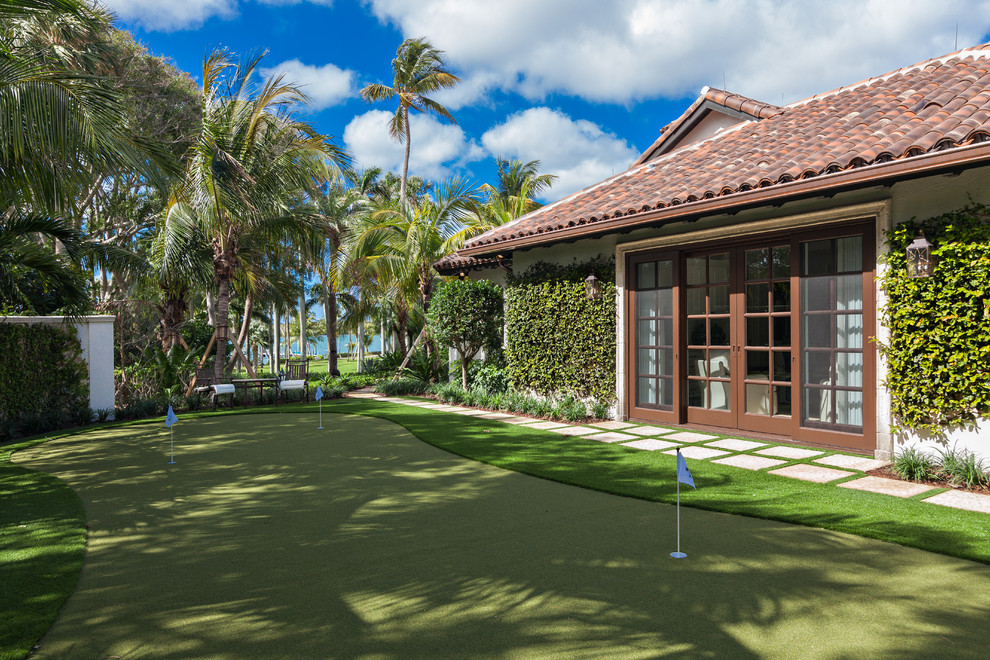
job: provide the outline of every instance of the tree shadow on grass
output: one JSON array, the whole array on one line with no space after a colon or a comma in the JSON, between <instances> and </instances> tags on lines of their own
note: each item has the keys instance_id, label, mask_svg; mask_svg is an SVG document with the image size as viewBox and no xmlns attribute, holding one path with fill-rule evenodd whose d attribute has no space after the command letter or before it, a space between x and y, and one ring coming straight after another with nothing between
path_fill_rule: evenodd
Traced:
<instances>
[{"instance_id":1,"label":"tree shadow on grass","mask_svg":"<svg viewBox=\"0 0 990 660\"><path fill-rule=\"evenodd\" d=\"M80 586L40 648L39 657L402 657L766 657L930 656L950 648L955 658L986 651L989 575L985 566L836 533L682 508L683 561L668 558L675 545L675 509L655 503L611 496L472 463L424 445L397 426L377 420L323 412L326 431L316 431L307 416L275 415L205 419L176 427L176 465L168 465L168 435L160 428L134 427L40 446L18 455L18 462L59 475L82 495L92 533ZM511 441L527 463L539 461L518 436L494 437L491 446ZM575 456L563 455L550 473L577 469ZM614 467L613 479L633 479L649 465L628 472ZM465 434L486 429L458 424Z\"/></svg>"}]
</instances>

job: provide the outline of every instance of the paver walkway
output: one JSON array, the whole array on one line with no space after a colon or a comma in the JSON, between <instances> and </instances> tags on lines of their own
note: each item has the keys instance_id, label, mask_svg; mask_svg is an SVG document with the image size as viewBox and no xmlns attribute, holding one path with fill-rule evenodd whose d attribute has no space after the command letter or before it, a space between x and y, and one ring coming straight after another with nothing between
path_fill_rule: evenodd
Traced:
<instances>
[{"instance_id":1,"label":"paver walkway","mask_svg":"<svg viewBox=\"0 0 990 660\"><path fill-rule=\"evenodd\" d=\"M950 490L939 487L866 475L865 472L884 466L887 462L863 456L784 445L767 446L767 442L730 438L667 427L612 421L598 422L586 425L572 425L505 413L492 413L462 406L445 406L419 400L393 398L380 399L389 402L471 415L571 436L579 436L602 442L618 444L632 449L676 454L678 448L685 458L693 460L709 460L714 463L749 470L764 470L770 474L817 483L834 483L839 487L883 494L904 498L917 496L928 503L990 514L990 495Z\"/></svg>"}]
</instances>

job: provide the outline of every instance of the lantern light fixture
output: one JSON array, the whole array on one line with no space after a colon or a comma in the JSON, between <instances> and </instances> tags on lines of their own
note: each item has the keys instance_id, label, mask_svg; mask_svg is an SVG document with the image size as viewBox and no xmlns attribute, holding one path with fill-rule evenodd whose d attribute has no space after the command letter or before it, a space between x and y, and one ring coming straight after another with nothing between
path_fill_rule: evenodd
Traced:
<instances>
[{"instance_id":1,"label":"lantern light fixture","mask_svg":"<svg viewBox=\"0 0 990 660\"><path fill-rule=\"evenodd\" d=\"M585 288L586 298L589 300L599 300L602 295L602 287L600 282L593 272L585 279Z\"/></svg>"},{"instance_id":2,"label":"lantern light fixture","mask_svg":"<svg viewBox=\"0 0 990 660\"><path fill-rule=\"evenodd\" d=\"M931 255L931 244L925 237L923 231L919 231L918 235L910 245L906 249L907 272L908 277L915 278L929 277L931 273L932 262Z\"/></svg>"}]
</instances>

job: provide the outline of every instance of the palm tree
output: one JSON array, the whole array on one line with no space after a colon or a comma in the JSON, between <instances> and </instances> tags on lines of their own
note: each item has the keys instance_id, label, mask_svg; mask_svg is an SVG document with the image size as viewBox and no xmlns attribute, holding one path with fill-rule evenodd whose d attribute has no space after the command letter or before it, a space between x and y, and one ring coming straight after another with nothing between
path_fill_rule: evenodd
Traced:
<instances>
[{"instance_id":1,"label":"palm tree","mask_svg":"<svg viewBox=\"0 0 990 660\"><path fill-rule=\"evenodd\" d=\"M457 123L447 109L427 95L440 90L454 87L460 80L446 69L442 51L436 49L424 38L411 38L403 41L397 50L396 57L392 60L393 84L389 86L378 83L370 84L361 90L361 97L368 102L398 98L399 103L388 128L391 138L404 143L405 147L399 199L405 206L411 138L409 123L409 111L430 112Z\"/></svg>"},{"instance_id":2,"label":"palm tree","mask_svg":"<svg viewBox=\"0 0 990 660\"><path fill-rule=\"evenodd\" d=\"M231 281L240 263L243 242L249 237L269 244L298 243L308 231L318 230L317 218L311 207L297 204L301 197L317 195L317 183L326 179L335 167L347 164L347 155L304 122L292 118L288 111L293 103L306 103L306 98L296 86L285 82L280 74L268 78L256 92L250 83L262 55L235 66L225 51L214 51L205 58L202 81L202 128L192 150L183 193L185 203L171 207L168 221L197 226L210 242L213 253L213 273L217 286L215 378L222 378L226 359Z\"/></svg>"},{"instance_id":3,"label":"palm tree","mask_svg":"<svg viewBox=\"0 0 990 660\"><path fill-rule=\"evenodd\" d=\"M497 191L498 196L504 204L509 204L513 198L522 198L532 201L532 210L541 206L533 200L547 191L558 177L556 175L539 173L540 161L535 160L524 163L518 159L508 160L501 157L496 157L497 174L498 178Z\"/></svg>"},{"instance_id":4,"label":"palm tree","mask_svg":"<svg viewBox=\"0 0 990 660\"><path fill-rule=\"evenodd\" d=\"M411 287L415 287L417 302L422 305L423 311L427 310L437 276L432 264L457 250L478 223L477 202L470 186L458 180L449 180L437 187L435 194L423 200L419 206L397 209L388 207L368 213L352 235L352 258L366 260L384 280L395 283L402 291L409 292Z\"/></svg>"}]
</instances>

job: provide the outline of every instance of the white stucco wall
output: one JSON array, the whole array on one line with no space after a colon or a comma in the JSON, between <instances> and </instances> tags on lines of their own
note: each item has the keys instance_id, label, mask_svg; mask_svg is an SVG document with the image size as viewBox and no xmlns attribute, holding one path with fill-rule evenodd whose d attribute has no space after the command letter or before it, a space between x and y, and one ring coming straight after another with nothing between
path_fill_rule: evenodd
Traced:
<instances>
[{"instance_id":1,"label":"white stucco wall","mask_svg":"<svg viewBox=\"0 0 990 660\"><path fill-rule=\"evenodd\" d=\"M113 371L114 364L113 339L114 316L86 316L71 320L61 316L9 316L0 318L0 322L34 325L41 323L60 325L67 323L75 327L82 351L82 357L88 366L89 390L89 407L94 410L103 409L113 410L115 406Z\"/></svg>"}]
</instances>

